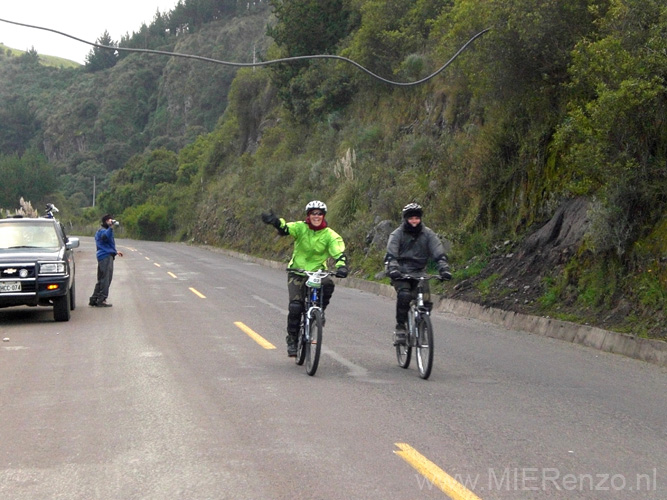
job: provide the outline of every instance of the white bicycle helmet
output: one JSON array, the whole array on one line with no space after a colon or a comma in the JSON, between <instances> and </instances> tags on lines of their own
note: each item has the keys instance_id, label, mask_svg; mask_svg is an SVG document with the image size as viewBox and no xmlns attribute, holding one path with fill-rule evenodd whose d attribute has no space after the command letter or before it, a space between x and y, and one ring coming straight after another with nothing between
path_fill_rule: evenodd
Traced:
<instances>
[{"instance_id":1,"label":"white bicycle helmet","mask_svg":"<svg viewBox=\"0 0 667 500\"><path fill-rule=\"evenodd\" d=\"M327 207L326 204L318 200L313 200L308 203L305 208L306 214L307 214L311 211L317 209L322 210L326 215L327 211Z\"/></svg>"},{"instance_id":2,"label":"white bicycle helmet","mask_svg":"<svg viewBox=\"0 0 667 500\"><path fill-rule=\"evenodd\" d=\"M423 211L422 206L416 203L408 203L402 210L402 214L405 219L410 217L417 216L421 218L423 215Z\"/></svg>"}]
</instances>

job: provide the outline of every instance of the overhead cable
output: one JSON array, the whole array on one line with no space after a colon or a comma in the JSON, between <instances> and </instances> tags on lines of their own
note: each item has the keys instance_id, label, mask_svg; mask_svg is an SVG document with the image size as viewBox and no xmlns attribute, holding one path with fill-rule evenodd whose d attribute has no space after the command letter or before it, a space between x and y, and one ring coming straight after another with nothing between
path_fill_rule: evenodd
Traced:
<instances>
[{"instance_id":1,"label":"overhead cable","mask_svg":"<svg viewBox=\"0 0 667 500\"><path fill-rule=\"evenodd\" d=\"M485 29L476 34L465 43L446 63L433 73L419 80L411 82L399 82L386 79L374 73L351 59L336 55L323 54L288 57L271 60L248 63L231 62L195 55L148 49L118 47L103 45L87 41L66 33L54 29L17 22L0 18L1 22L55 33L98 48L123 52L144 53L192 59L212 63L235 67L255 67L311 59L330 59L341 60L354 66L374 78L390 85L406 87L415 86L427 82L442 72L474 41L490 30L490 28Z\"/></svg>"}]
</instances>

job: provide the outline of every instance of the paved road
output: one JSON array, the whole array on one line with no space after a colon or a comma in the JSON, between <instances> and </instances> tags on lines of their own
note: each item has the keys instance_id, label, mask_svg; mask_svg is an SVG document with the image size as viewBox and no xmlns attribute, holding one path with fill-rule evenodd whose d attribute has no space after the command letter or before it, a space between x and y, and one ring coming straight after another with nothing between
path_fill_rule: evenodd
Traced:
<instances>
[{"instance_id":1,"label":"paved road","mask_svg":"<svg viewBox=\"0 0 667 500\"><path fill-rule=\"evenodd\" d=\"M309 377L285 355L286 273L187 245L118 240L126 257L117 259L108 310L86 306L95 276L94 246L88 238L77 251L77 307L68 323L53 323L50 309L0 309L0 365L0 499L409 499L667 499L667 369L548 338L506 330L445 314L435 314L436 353L434 370L429 381L420 380L414 368L398 368L390 341L393 300L338 286L328 311L323 356L316 377ZM266 349L239 327L244 325L277 348Z\"/></svg>"}]
</instances>

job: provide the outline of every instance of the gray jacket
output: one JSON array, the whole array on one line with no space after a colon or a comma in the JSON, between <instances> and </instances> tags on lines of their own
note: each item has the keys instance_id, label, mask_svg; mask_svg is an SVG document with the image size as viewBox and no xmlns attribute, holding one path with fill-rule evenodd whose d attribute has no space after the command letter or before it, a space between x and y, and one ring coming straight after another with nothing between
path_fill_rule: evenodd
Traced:
<instances>
[{"instance_id":1,"label":"gray jacket","mask_svg":"<svg viewBox=\"0 0 667 500\"><path fill-rule=\"evenodd\" d=\"M385 260L387 274L393 269L397 269L402 273L407 274L422 273L426 267L429 258L436 262L439 270L449 267L443 244L435 232L422 224L422 230L415 235L406 232L402 224L390 234L387 245L387 252Z\"/></svg>"}]
</instances>

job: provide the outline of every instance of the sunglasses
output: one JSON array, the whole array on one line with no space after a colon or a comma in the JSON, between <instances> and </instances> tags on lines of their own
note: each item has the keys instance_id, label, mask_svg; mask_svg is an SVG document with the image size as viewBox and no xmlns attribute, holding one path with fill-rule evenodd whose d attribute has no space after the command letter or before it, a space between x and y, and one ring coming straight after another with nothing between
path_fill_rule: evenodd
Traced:
<instances>
[{"instance_id":1,"label":"sunglasses","mask_svg":"<svg viewBox=\"0 0 667 500\"><path fill-rule=\"evenodd\" d=\"M318 211L312 211L308 214L311 216L323 216L325 215L324 212Z\"/></svg>"}]
</instances>

